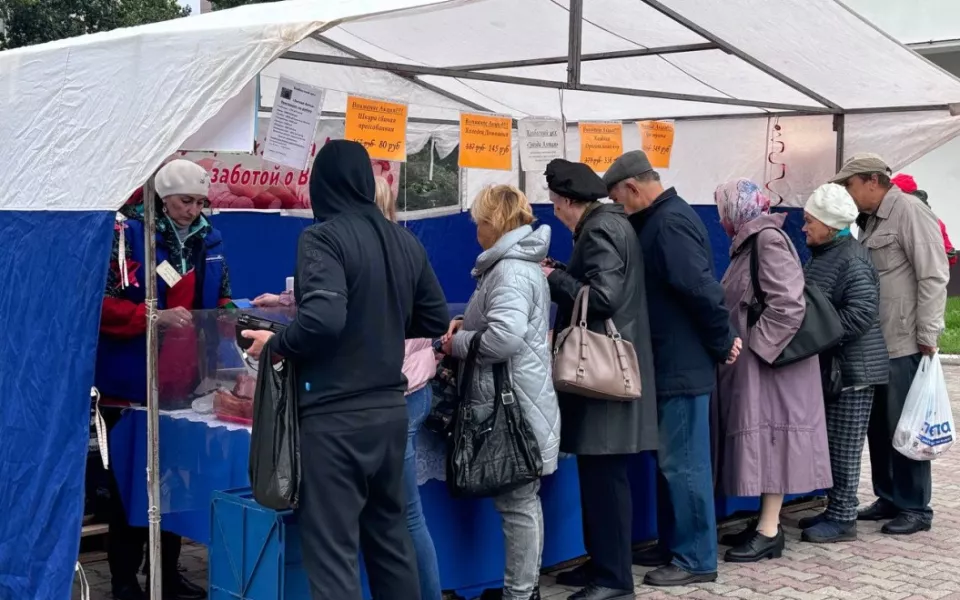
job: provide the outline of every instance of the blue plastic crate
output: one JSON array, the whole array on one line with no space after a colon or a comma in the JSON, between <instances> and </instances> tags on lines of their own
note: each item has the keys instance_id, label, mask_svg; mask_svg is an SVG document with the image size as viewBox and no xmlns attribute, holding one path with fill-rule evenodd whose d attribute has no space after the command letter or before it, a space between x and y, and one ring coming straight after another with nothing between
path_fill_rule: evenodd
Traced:
<instances>
[{"instance_id":1,"label":"blue plastic crate","mask_svg":"<svg viewBox=\"0 0 960 600\"><path fill-rule=\"evenodd\" d=\"M294 513L290 511L276 511L259 505L253 498L249 488L214 493L211 504L211 531L208 560L209 570L209 595L211 600L310 600L309 586L302 564L299 531ZM362 560L360 564L364 598L369 598Z\"/></svg>"}]
</instances>

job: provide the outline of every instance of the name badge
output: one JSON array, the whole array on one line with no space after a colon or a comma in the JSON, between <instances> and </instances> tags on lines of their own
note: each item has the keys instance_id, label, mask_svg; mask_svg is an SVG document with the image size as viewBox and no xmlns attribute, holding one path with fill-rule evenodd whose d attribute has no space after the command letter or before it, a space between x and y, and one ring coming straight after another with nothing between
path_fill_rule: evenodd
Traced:
<instances>
[{"instance_id":1,"label":"name badge","mask_svg":"<svg viewBox=\"0 0 960 600\"><path fill-rule=\"evenodd\" d=\"M165 260L161 264L157 266L157 275L171 288L177 285L182 278L176 270L171 266L169 262Z\"/></svg>"}]
</instances>

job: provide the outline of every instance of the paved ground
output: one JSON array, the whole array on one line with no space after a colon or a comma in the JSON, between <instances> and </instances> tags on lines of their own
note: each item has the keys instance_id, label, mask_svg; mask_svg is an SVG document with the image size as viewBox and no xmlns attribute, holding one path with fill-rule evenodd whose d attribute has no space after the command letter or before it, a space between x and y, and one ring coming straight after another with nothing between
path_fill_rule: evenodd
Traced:
<instances>
[{"instance_id":1,"label":"paved ground","mask_svg":"<svg viewBox=\"0 0 960 600\"><path fill-rule=\"evenodd\" d=\"M745 600L960 600L960 554L956 551L960 533L960 449L954 449L934 464L934 490L933 507L936 513L933 531L906 538L897 538L881 535L877 524L861 524L859 541L827 546L800 543L795 521L804 514L793 514L784 518L788 538L787 552L781 560L751 565L721 564L719 581L715 583L663 591L644 587L641 583L646 569L634 567L638 598L651 600L681 597L708 600L740 599ZM197 583L206 583L206 556L204 547L189 546L184 548L183 564L189 577ZM85 568L93 590L91 596L95 600L110 598L107 563L100 561L86 564ZM553 576L545 575L542 580L542 596L551 600L563 600L576 590L556 586ZM946 366L945 370L955 413L960 406L960 366ZM872 501L868 458L865 451L860 495L864 502Z\"/></svg>"}]
</instances>

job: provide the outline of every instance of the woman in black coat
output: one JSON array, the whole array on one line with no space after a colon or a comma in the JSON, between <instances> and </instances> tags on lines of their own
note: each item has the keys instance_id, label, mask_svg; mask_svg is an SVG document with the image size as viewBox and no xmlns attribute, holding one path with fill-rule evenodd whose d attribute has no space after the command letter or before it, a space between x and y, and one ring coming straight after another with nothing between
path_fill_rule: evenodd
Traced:
<instances>
[{"instance_id":1,"label":"woman in black coat","mask_svg":"<svg viewBox=\"0 0 960 600\"><path fill-rule=\"evenodd\" d=\"M839 347L821 357L821 365L836 358L841 369L842 391L837 399L827 400L826 417L833 486L828 492L828 507L824 513L801 520L802 539L809 542L826 543L854 540L857 536L856 526L861 457L873 402L874 387L888 382L888 356L880 325L879 312L879 278L866 249L851 235L849 227L856 219L858 210L853 200L843 187L835 184L824 184L813 193L806 204L804 231L813 256L804 269L807 281L816 284L838 311L845 334Z\"/></svg>"},{"instance_id":2,"label":"woman in black coat","mask_svg":"<svg viewBox=\"0 0 960 600\"><path fill-rule=\"evenodd\" d=\"M642 397L633 401L603 401L567 394L558 394L561 414L561 451L577 455L586 550L591 557L588 580L592 583L573 596L571 600L614 600L634 598L631 564L632 505L627 470L629 455L657 448L657 421L654 367L647 310L642 252L635 233L619 205L599 203L599 199L606 197L606 188L598 176L586 165L557 159L551 162L546 173L556 217L573 231L575 244L569 264L543 267L549 282L552 300L558 306L554 337L570 324L574 301L581 286L590 285L587 321L590 331L605 333L604 320L612 319L623 338L633 344L639 359Z\"/></svg>"}]
</instances>

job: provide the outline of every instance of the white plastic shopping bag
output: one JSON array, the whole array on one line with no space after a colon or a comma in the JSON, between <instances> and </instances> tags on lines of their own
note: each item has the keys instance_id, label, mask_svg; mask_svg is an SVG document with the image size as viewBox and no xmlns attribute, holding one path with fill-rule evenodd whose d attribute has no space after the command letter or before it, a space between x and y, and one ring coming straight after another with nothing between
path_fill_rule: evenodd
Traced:
<instances>
[{"instance_id":1,"label":"white plastic shopping bag","mask_svg":"<svg viewBox=\"0 0 960 600\"><path fill-rule=\"evenodd\" d=\"M923 357L908 393L903 410L894 435L893 446L898 452L911 459L921 461L936 459L954 444L954 422L939 355Z\"/></svg>"}]
</instances>

